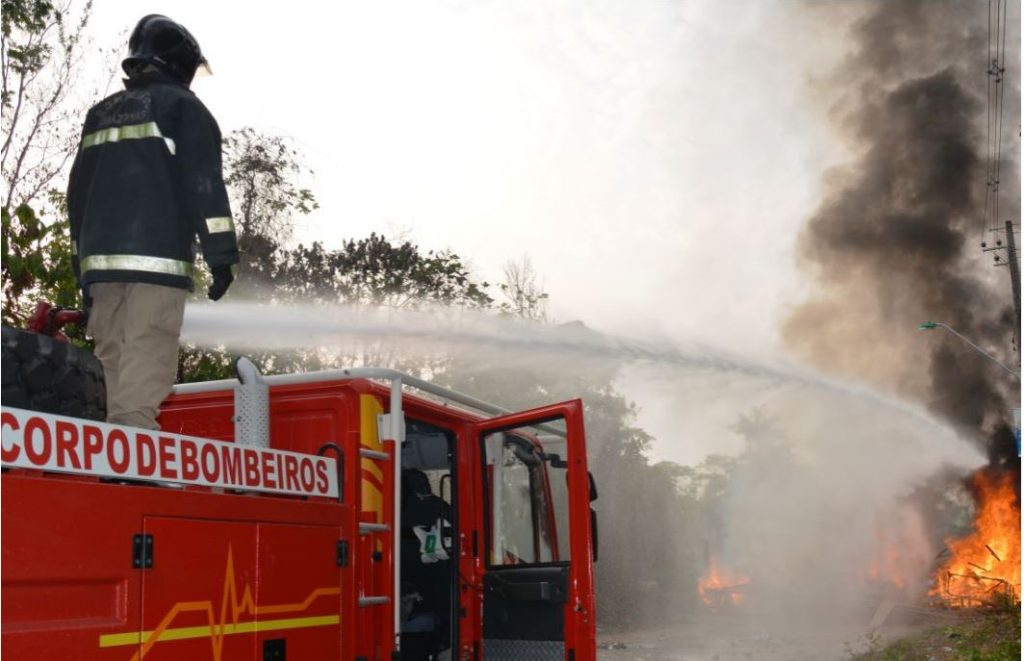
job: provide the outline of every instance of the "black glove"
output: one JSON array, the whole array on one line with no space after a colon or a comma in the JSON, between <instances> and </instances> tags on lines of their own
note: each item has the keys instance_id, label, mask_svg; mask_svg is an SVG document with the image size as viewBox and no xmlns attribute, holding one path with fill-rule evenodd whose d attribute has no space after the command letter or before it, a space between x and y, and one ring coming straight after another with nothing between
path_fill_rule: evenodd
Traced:
<instances>
[{"instance_id":1,"label":"black glove","mask_svg":"<svg viewBox=\"0 0 1024 661\"><path fill-rule=\"evenodd\" d=\"M84 310L88 313L91 309L93 304L93 300L90 294L90 288L88 284L82 286L82 301Z\"/></svg>"},{"instance_id":2,"label":"black glove","mask_svg":"<svg viewBox=\"0 0 1024 661\"><path fill-rule=\"evenodd\" d=\"M87 283L86 285L82 285L81 292L82 308L78 318L75 322L79 328L83 333L87 330L89 318L93 304L93 300L90 294L90 288Z\"/></svg>"},{"instance_id":3,"label":"black glove","mask_svg":"<svg viewBox=\"0 0 1024 661\"><path fill-rule=\"evenodd\" d=\"M208 298L217 302L225 293L234 279L230 265L222 265L212 267L213 281L208 290Z\"/></svg>"}]
</instances>

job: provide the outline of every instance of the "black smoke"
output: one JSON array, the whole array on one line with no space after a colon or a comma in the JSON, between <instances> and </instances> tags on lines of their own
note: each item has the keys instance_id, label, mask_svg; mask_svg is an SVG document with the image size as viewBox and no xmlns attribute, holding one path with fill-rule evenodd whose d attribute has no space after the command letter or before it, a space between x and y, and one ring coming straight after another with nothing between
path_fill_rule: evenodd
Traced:
<instances>
[{"instance_id":1,"label":"black smoke","mask_svg":"<svg viewBox=\"0 0 1024 661\"><path fill-rule=\"evenodd\" d=\"M1011 409L1019 405L1019 381L939 328L926 333L916 330L926 319L944 322L1014 367L1018 359L1012 346L1015 317L1007 268L996 269L978 244L987 238L982 229L986 200L987 42L988 30L986 2L877 2L852 30L853 49L830 81L844 91L832 109L832 119L854 154L852 162L827 174L824 199L801 233L798 246L803 267L816 281L815 295L791 314L784 331L788 345L823 368L849 373L924 403L966 435L985 442L993 463L1019 465L1011 431ZM1002 161L1001 218L1019 220L1019 87L1019 42L1019 4L1010 8L1003 142ZM827 15L829 7L811 8Z\"/></svg>"}]
</instances>

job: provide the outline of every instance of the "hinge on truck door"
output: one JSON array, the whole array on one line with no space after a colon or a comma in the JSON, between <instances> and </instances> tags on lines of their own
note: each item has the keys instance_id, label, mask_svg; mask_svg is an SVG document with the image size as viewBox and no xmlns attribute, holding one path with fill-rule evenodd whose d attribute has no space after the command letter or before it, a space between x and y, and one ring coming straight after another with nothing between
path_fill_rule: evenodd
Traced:
<instances>
[{"instance_id":1,"label":"hinge on truck door","mask_svg":"<svg viewBox=\"0 0 1024 661\"><path fill-rule=\"evenodd\" d=\"M377 416L378 432L378 438L381 440L387 439L396 441L400 445L405 442L405 426L404 415L400 410L397 414L397 421L392 414L380 414Z\"/></svg>"},{"instance_id":2,"label":"hinge on truck door","mask_svg":"<svg viewBox=\"0 0 1024 661\"><path fill-rule=\"evenodd\" d=\"M349 544L347 540L338 540L336 548L336 558L338 567L346 567L349 563Z\"/></svg>"},{"instance_id":3,"label":"hinge on truck door","mask_svg":"<svg viewBox=\"0 0 1024 661\"><path fill-rule=\"evenodd\" d=\"M152 534L135 534L133 537L133 549L132 562L133 568L142 569L149 569L153 567L154 542Z\"/></svg>"}]
</instances>

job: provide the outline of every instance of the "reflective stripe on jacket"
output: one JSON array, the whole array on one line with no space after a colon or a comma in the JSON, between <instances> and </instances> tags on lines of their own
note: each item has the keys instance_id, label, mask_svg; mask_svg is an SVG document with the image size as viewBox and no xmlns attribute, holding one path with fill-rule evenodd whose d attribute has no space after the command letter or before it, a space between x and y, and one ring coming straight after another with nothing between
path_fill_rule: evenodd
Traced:
<instances>
[{"instance_id":1,"label":"reflective stripe on jacket","mask_svg":"<svg viewBox=\"0 0 1024 661\"><path fill-rule=\"evenodd\" d=\"M141 282L192 289L195 239L198 235L205 262L212 267L238 263L237 243L222 171L220 131L214 118L190 90L160 73L149 73L125 81L126 89L99 102L89 110L69 182L68 197L74 270L81 284L106 281Z\"/></svg>"}]
</instances>

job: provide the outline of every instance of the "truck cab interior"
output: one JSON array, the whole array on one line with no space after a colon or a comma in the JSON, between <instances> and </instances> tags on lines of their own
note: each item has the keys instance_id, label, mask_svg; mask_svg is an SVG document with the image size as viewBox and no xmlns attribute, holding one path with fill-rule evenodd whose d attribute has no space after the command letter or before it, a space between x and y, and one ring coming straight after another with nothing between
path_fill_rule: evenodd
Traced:
<instances>
[{"instance_id":1,"label":"truck cab interior","mask_svg":"<svg viewBox=\"0 0 1024 661\"><path fill-rule=\"evenodd\" d=\"M400 555L401 589L400 620L402 658L414 661L432 661L451 648L451 641L457 640L453 610L457 580L457 562L453 541L456 537L457 505L452 495L456 493L453 456L455 436L451 431L413 420L407 420L405 441L402 447L401 514L401 551Z\"/></svg>"}]
</instances>

